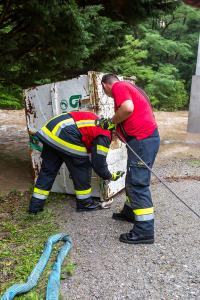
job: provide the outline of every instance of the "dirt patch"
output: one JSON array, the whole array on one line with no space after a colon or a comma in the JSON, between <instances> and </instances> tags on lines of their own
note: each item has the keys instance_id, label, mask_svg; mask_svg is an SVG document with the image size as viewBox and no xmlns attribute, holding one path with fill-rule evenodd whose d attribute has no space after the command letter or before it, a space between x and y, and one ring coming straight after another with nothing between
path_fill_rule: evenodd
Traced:
<instances>
[{"instance_id":1,"label":"dirt patch","mask_svg":"<svg viewBox=\"0 0 200 300\"><path fill-rule=\"evenodd\" d=\"M9 217L7 216L15 215L15 213L23 208L26 203L27 205L30 197L30 192L26 191L28 192L21 193L23 192L11 192L5 196L1 196L0 199L1 204L0 211L1 221L3 221ZM23 200L22 202L22 198L23 196Z\"/></svg>"},{"instance_id":2,"label":"dirt patch","mask_svg":"<svg viewBox=\"0 0 200 300\"><path fill-rule=\"evenodd\" d=\"M200 181L200 176L197 176L191 175L189 176L168 176L161 178L165 181L168 182L172 183L170 182L175 182L186 181L191 180ZM157 182L161 182L156 178L152 180L151 183L153 185L159 183Z\"/></svg>"},{"instance_id":3,"label":"dirt patch","mask_svg":"<svg viewBox=\"0 0 200 300\"><path fill-rule=\"evenodd\" d=\"M155 116L157 121L161 138L161 144L159 152L157 159L161 164L163 160L186 158L200 158L200 134L192 134L187 132L188 112L186 111L179 111L177 112L155 112Z\"/></svg>"},{"instance_id":4,"label":"dirt patch","mask_svg":"<svg viewBox=\"0 0 200 300\"><path fill-rule=\"evenodd\" d=\"M191 180L200 181L200 176L180 176L178 177L172 176L170 177L165 177L165 180L169 182L179 182L185 180Z\"/></svg>"}]
</instances>

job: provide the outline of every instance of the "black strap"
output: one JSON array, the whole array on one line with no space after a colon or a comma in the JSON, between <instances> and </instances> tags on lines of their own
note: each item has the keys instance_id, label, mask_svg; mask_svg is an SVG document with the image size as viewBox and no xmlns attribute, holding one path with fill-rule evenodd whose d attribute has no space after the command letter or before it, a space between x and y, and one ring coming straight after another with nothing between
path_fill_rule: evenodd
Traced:
<instances>
[{"instance_id":1,"label":"black strap","mask_svg":"<svg viewBox=\"0 0 200 300\"><path fill-rule=\"evenodd\" d=\"M126 132L121 122L118 126L119 126L120 130L122 133L125 139L127 140L129 137Z\"/></svg>"},{"instance_id":2,"label":"black strap","mask_svg":"<svg viewBox=\"0 0 200 300\"><path fill-rule=\"evenodd\" d=\"M142 94L149 104L152 110L153 110L152 105L149 98L145 92L144 90L143 90L139 87L138 86L131 83L132 86L134 87Z\"/></svg>"}]
</instances>

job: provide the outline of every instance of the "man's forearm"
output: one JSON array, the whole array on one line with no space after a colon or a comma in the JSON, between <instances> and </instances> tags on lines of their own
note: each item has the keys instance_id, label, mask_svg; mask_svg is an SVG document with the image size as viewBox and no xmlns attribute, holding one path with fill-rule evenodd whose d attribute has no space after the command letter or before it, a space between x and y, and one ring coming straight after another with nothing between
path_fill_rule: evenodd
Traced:
<instances>
[{"instance_id":1,"label":"man's forearm","mask_svg":"<svg viewBox=\"0 0 200 300\"><path fill-rule=\"evenodd\" d=\"M134 108L134 106L132 102L133 101L128 100L123 104L121 105L115 114L112 119L112 121L114 124L118 124L122 122L128 118L133 112Z\"/></svg>"},{"instance_id":2,"label":"man's forearm","mask_svg":"<svg viewBox=\"0 0 200 300\"><path fill-rule=\"evenodd\" d=\"M132 113L126 112L122 112L118 110L112 118L112 122L115 124L118 124L122 122L127 119L130 115Z\"/></svg>"}]
</instances>

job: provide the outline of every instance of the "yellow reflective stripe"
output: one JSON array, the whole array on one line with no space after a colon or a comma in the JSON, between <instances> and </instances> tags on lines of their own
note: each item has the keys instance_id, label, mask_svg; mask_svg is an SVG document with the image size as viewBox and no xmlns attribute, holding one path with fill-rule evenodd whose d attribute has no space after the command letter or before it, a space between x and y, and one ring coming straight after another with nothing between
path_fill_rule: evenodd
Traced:
<instances>
[{"instance_id":1,"label":"yellow reflective stripe","mask_svg":"<svg viewBox=\"0 0 200 300\"><path fill-rule=\"evenodd\" d=\"M90 188L86 190L80 190L82 191L78 190L75 190L76 195L86 195L91 193L92 189Z\"/></svg>"},{"instance_id":2,"label":"yellow reflective stripe","mask_svg":"<svg viewBox=\"0 0 200 300\"><path fill-rule=\"evenodd\" d=\"M71 118L69 119L67 119L60 122L53 128L52 133L53 134L55 134L59 128L62 124L66 123L66 124L71 122L74 120Z\"/></svg>"},{"instance_id":3,"label":"yellow reflective stripe","mask_svg":"<svg viewBox=\"0 0 200 300\"><path fill-rule=\"evenodd\" d=\"M109 150L110 149L106 147L101 145L97 145L97 150L104 151L102 152L108 153Z\"/></svg>"},{"instance_id":4,"label":"yellow reflective stripe","mask_svg":"<svg viewBox=\"0 0 200 300\"><path fill-rule=\"evenodd\" d=\"M48 120L46 124L45 123L44 127L51 121L62 115L67 115L69 113L62 113L60 114L55 116Z\"/></svg>"},{"instance_id":5,"label":"yellow reflective stripe","mask_svg":"<svg viewBox=\"0 0 200 300\"><path fill-rule=\"evenodd\" d=\"M80 146L73 144L70 143L65 141L58 137L52 134L46 127L42 127L41 130L49 137L53 140L66 147L67 148L73 149L77 151L87 153L87 151L86 147Z\"/></svg>"},{"instance_id":6,"label":"yellow reflective stripe","mask_svg":"<svg viewBox=\"0 0 200 300\"><path fill-rule=\"evenodd\" d=\"M93 127L97 125L93 124L83 124L81 125L77 125L78 128L87 127Z\"/></svg>"},{"instance_id":7,"label":"yellow reflective stripe","mask_svg":"<svg viewBox=\"0 0 200 300\"><path fill-rule=\"evenodd\" d=\"M34 188L34 193L37 193L43 195L47 195L45 196L49 195L49 191L39 189L35 187Z\"/></svg>"},{"instance_id":8,"label":"yellow reflective stripe","mask_svg":"<svg viewBox=\"0 0 200 300\"><path fill-rule=\"evenodd\" d=\"M152 214L153 214L154 210L154 209L152 206L151 208L137 209L133 210L134 214L140 216L138 215Z\"/></svg>"},{"instance_id":9,"label":"yellow reflective stripe","mask_svg":"<svg viewBox=\"0 0 200 300\"><path fill-rule=\"evenodd\" d=\"M76 121L76 124L78 128L85 127L97 126L95 124L95 120L78 120L80 121Z\"/></svg>"}]
</instances>

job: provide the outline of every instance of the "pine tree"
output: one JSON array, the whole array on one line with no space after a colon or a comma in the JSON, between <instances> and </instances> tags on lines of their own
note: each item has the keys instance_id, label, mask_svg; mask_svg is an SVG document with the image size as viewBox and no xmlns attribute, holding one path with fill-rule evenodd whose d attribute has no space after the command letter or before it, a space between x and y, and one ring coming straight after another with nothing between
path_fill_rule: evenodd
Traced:
<instances>
[{"instance_id":1,"label":"pine tree","mask_svg":"<svg viewBox=\"0 0 200 300\"><path fill-rule=\"evenodd\" d=\"M30 85L69 78L85 72L90 69L98 69L102 62L108 61L117 54L117 49L123 42L125 29L127 33L127 28L124 22L134 24L152 14L157 14L162 10L170 9L174 7L174 1L137 0L135 1L130 0L104 1L96 0L92 1L58 0L34 0L30 1L16 0L10 1L2 0L0 3L0 83L6 85L16 84L22 87L26 87Z\"/></svg>"}]
</instances>

